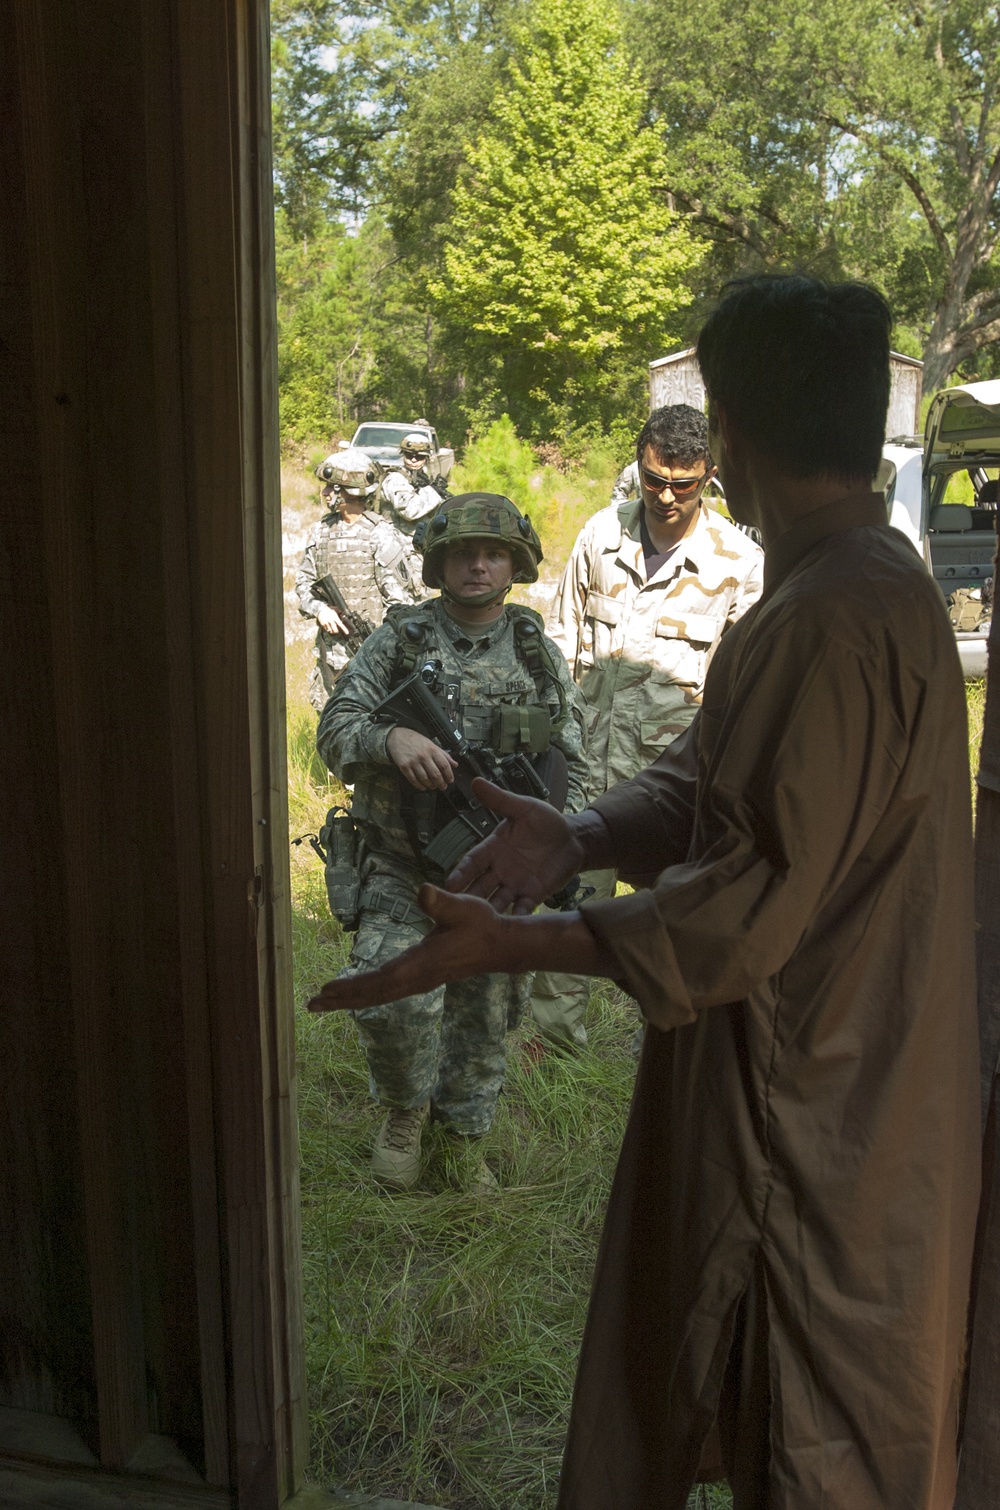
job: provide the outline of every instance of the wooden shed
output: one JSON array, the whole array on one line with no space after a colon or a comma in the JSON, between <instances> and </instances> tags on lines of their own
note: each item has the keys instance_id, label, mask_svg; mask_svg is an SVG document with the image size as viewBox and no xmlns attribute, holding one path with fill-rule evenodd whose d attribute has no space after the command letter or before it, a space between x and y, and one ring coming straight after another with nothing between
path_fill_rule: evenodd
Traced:
<instances>
[{"instance_id":1,"label":"wooden shed","mask_svg":"<svg viewBox=\"0 0 1000 1510\"><path fill-rule=\"evenodd\" d=\"M649 410L669 404L685 403L701 409L705 407L705 390L697 362L695 348L691 347L671 355L653 360L649 365ZM891 392L886 434L889 438L920 433L920 422L922 362L893 351L891 355Z\"/></svg>"}]
</instances>

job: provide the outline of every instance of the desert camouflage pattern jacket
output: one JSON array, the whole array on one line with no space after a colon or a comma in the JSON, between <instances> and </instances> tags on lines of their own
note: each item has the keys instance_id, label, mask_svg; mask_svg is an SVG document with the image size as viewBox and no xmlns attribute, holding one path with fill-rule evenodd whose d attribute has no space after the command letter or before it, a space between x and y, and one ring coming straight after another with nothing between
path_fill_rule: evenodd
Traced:
<instances>
[{"instance_id":1,"label":"desert camouflage pattern jacket","mask_svg":"<svg viewBox=\"0 0 1000 1510\"><path fill-rule=\"evenodd\" d=\"M578 537L558 587L546 630L564 655L587 704L590 801L620 780L628 780L653 761L692 720L700 703L708 666L726 626L739 618L762 593L763 552L721 515L701 504L694 529L648 582L640 537L642 501L603 508L588 521Z\"/></svg>"},{"instance_id":2,"label":"desert camouflage pattern jacket","mask_svg":"<svg viewBox=\"0 0 1000 1510\"><path fill-rule=\"evenodd\" d=\"M385 749L390 727L374 722L368 715L397 682L401 647L399 631L403 623L419 619L429 630L422 659L432 656L441 661L443 680L461 685L454 713L468 740L488 744L496 707L537 705L544 701L515 643L514 615L532 614L541 627L539 617L526 608L507 607L498 619L487 625L465 626L453 619L438 597L407 613L392 609L386 622L366 642L344 670L320 720L316 744L323 759L339 778L354 787L352 811L370 848L413 857L401 811L401 775ZM550 686L543 697L553 719L551 742L566 756L569 780L566 811L582 810L587 774L583 708L560 652L547 642L559 674L566 714L556 690Z\"/></svg>"}]
</instances>

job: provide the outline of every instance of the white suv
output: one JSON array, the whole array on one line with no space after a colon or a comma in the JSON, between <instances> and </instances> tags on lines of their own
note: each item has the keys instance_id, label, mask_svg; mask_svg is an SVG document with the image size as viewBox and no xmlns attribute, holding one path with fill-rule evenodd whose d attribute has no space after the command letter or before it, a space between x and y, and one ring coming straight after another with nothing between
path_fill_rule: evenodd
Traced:
<instances>
[{"instance_id":1,"label":"white suv","mask_svg":"<svg viewBox=\"0 0 1000 1510\"><path fill-rule=\"evenodd\" d=\"M997 479L987 474L1000 468L1000 380L953 387L937 394L929 407L922 446L919 437L901 437L887 443L883 453L887 465L886 491L891 523L905 532L918 548L949 604L965 676L985 676L997 545ZM967 472L973 487L973 503L945 502L949 481L958 472Z\"/></svg>"}]
</instances>

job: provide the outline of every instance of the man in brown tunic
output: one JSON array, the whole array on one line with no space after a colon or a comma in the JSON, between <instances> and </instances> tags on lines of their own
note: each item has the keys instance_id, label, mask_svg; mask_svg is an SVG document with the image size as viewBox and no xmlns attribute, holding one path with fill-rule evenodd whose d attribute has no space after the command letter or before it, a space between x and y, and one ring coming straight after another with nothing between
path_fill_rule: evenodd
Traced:
<instances>
[{"instance_id":1,"label":"man in brown tunic","mask_svg":"<svg viewBox=\"0 0 1000 1510\"><path fill-rule=\"evenodd\" d=\"M658 1032L648 1032L600 1250L561 1482L560 1510L681 1510L715 1422L737 1510L950 1510L979 1159L978 1075L972 949L970 794L963 682L941 595L907 540L888 526L882 496L872 494L888 397L888 309L872 290L799 278L751 279L733 286L703 330L698 350L710 402L711 443L734 518L762 529L766 549L764 595L721 640L696 721L650 768L569 820L525 800L483 791L506 821L448 881L478 897L425 890L420 901L439 927L386 971L323 989L315 1007L357 1006L486 969L583 968L620 979ZM613 865L645 889L562 916L525 914L573 870Z\"/></svg>"}]
</instances>

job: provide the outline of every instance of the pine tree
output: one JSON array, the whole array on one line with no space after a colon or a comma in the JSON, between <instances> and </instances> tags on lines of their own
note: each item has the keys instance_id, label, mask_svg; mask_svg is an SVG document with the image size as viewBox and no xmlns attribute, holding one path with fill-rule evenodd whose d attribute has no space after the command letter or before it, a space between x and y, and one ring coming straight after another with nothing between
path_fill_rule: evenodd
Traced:
<instances>
[{"instance_id":1,"label":"pine tree","mask_svg":"<svg viewBox=\"0 0 1000 1510\"><path fill-rule=\"evenodd\" d=\"M658 136L642 123L642 95L625 56L617 13L603 0L534 0L526 20L514 30L512 63L494 98L490 124L465 152L465 168L455 192L445 239L444 272L430 287L440 311L467 348L471 362L493 373L499 407L506 408L524 430L537 435L621 412L622 392L642 393L648 359L661 354L670 338L671 316L689 297L683 280L702 250L665 201Z\"/></svg>"}]
</instances>

